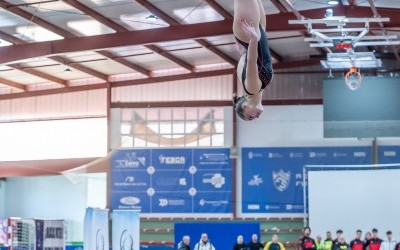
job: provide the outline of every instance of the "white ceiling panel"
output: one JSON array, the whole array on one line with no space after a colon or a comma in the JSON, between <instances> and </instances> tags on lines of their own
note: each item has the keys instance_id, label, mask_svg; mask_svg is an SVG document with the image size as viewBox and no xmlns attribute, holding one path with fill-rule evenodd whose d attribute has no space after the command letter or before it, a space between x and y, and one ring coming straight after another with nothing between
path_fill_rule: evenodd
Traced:
<instances>
[{"instance_id":1,"label":"white ceiling panel","mask_svg":"<svg viewBox=\"0 0 400 250\"><path fill-rule=\"evenodd\" d=\"M114 61L110 59L106 59L108 60L97 61L82 63L82 65L95 69L95 70L107 75L125 74L134 72L134 70Z\"/></svg>"},{"instance_id":2,"label":"white ceiling panel","mask_svg":"<svg viewBox=\"0 0 400 250\"><path fill-rule=\"evenodd\" d=\"M131 60L135 63L138 63L144 67L152 71L157 70L161 70L166 69L180 67L175 64L175 63L170 61L159 55L154 53L154 54L136 56L132 57L128 57L124 59Z\"/></svg>"},{"instance_id":3,"label":"white ceiling panel","mask_svg":"<svg viewBox=\"0 0 400 250\"><path fill-rule=\"evenodd\" d=\"M220 63L224 62L224 60L220 58L220 57L206 49L202 47L201 48L195 49L176 51L170 53L177 57L194 66L197 66L207 64L213 64Z\"/></svg>"},{"instance_id":4,"label":"white ceiling panel","mask_svg":"<svg viewBox=\"0 0 400 250\"><path fill-rule=\"evenodd\" d=\"M39 77L23 72L23 71L14 70L12 71L6 71L0 72L0 77L7 79L11 81L23 84L37 84L41 83L48 82L48 81Z\"/></svg>"},{"instance_id":5,"label":"white ceiling panel","mask_svg":"<svg viewBox=\"0 0 400 250\"><path fill-rule=\"evenodd\" d=\"M41 67L37 69L36 70L40 71L49 75L51 75L64 80L69 80L92 77L92 76L65 65L59 65L61 64L53 66L45 67Z\"/></svg>"},{"instance_id":6,"label":"white ceiling panel","mask_svg":"<svg viewBox=\"0 0 400 250\"><path fill-rule=\"evenodd\" d=\"M177 41L168 42L160 43L157 44L167 50L174 50L185 49L189 49L195 47L199 47L199 44L193 40L181 40Z\"/></svg>"},{"instance_id":7,"label":"white ceiling panel","mask_svg":"<svg viewBox=\"0 0 400 250\"><path fill-rule=\"evenodd\" d=\"M152 51L143 46L127 46L125 47L121 47L109 49L109 51L111 51L121 56L137 55L144 54L153 53Z\"/></svg>"}]
</instances>

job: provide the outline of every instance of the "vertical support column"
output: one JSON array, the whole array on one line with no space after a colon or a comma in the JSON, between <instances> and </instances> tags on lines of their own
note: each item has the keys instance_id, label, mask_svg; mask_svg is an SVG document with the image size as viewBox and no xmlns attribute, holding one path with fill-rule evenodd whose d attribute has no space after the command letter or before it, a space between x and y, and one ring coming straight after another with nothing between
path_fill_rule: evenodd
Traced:
<instances>
[{"instance_id":1,"label":"vertical support column","mask_svg":"<svg viewBox=\"0 0 400 250\"><path fill-rule=\"evenodd\" d=\"M236 219L237 217L237 205L238 207L237 200L237 179L236 181L237 175L237 158L232 158L233 164L233 190L232 194L233 214L233 218ZM232 148L236 151L236 155L238 155L237 142L237 126L236 113L234 108L232 108L233 115L232 118L232 134L233 132L232 139L233 137L232 144ZM234 68L234 70L232 74L232 85L233 93L237 93L237 77L236 68Z\"/></svg>"},{"instance_id":2,"label":"vertical support column","mask_svg":"<svg viewBox=\"0 0 400 250\"><path fill-rule=\"evenodd\" d=\"M372 142L372 164L378 164L378 149L377 140L375 137Z\"/></svg>"},{"instance_id":3,"label":"vertical support column","mask_svg":"<svg viewBox=\"0 0 400 250\"><path fill-rule=\"evenodd\" d=\"M107 106L106 104L107 124L107 153L108 155L111 151L111 101L111 97L112 91L110 82L107 82L106 94L106 98ZM106 174L107 174L106 203L106 207L110 209L110 197L111 183L111 179L110 175L111 173L110 168L110 164L109 163L107 170Z\"/></svg>"}]
</instances>

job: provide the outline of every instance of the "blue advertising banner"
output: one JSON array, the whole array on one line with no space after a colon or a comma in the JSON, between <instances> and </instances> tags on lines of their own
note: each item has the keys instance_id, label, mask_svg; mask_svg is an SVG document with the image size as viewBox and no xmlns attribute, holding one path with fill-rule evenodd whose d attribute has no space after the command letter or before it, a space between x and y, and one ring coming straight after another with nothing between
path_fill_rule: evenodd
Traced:
<instances>
[{"instance_id":1,"label":"blue advertising banner","mask_svg":"<svg viewBox=\"0 0 400 250\"><path fill-rule=\"evenodd\" d=\"M400 163L400 146L378 146L378 164L389 164Z\"/></svg>"},{"instance_id":2,"label":"blue advertising banner","mask_svg":"<svg viewBox=\"0 0 400 250\"><path fill-rule=\"evenodd\" d=\"M216 222L214 223L210 222L205 223L174 223L174 229L176 249L178 244L182 241L183 236L187 235L191 238L190 243L191 249L196 250L195 246L200 240L201 234L205 233L208 235L208 239L215 248L217 250L232 249L234 244L237 242L237 236L242 234L245 243L250 242L253 234L257 234L260 240L260 224L257 222Z\"/></svg>"},{"instance_id":3,"label":"blue advertising banner","mask_svg":"<svg viewBox=\"0 0 400 250\"><path fill-rule=\"evenodd\" d=\"M35 220L36 234L36 250L43 250L44 238L44 220Z\"/></svg>"},{"instance_id":4,"label":"blue advertising banner","mask_svg":"<svg viewBox=\"0 0 400 250\"><path fill-rule=\"evenodd\" d=\"M130 210L114 210L113 212L112 235L113 239L112 240L112 249L119 250L132 250L140 248L140 217L139 212Z\"/></svg>"},{"instance_id":5,"label":"blue advertising banner","mask_svg":"<svg viewBox=\"0 0 400 250\"><path fill-rule=\"evenodd\" d=\"M311 147L307 148L301 147L281 147L279 148L242 148L242 213L303 213L304 209L303 202L303 165L332 165L355 164L371 164L371 147Z\"/></svg>"},{"instance_id":6,"label":"blue advertising banner","mask_svg":"<svg viewBox=\"0 0 400 250\"><path fill-rule=\"evenodd\" d=\"M143 213L232 213L232 162L229 156L230 152L228 148L210 149L185 149L140 149L119 150L111 157L111 209L132 210L139 210Z\"/></svg>"}]
</instances>

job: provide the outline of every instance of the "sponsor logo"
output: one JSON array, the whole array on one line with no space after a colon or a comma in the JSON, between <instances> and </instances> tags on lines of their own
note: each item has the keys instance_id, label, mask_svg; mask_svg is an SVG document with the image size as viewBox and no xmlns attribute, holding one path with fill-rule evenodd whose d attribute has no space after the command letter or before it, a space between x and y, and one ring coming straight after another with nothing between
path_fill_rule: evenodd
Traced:
<instances>
[{"instance_id":1,"label":"sponsor logo","mask_svg":"<svg viewBox=\"0 0 400 250\"><path fill-rule=\"evenodd\" d=\"M271 158L282 158L285 156L283 154L277 153L270 153L272 152L268 153L268 157Z\"/></svg>"},{"instance_id":2,"label":"sponsor logo","mask_svg":"<svg viewBox=\"0 0 400 250\"><path fill-rule=\"evenodd\" d=\"M200 199L199 201L199 205L203 207L203 206L207 205L216 207L219 206L227 205L228 203L228 201L226 200L212 200L214 201L204 199Z\"/></svg>"},{"instance_id":3,"label":"sponsor logo","mask_svg":"<svg viewBox=\"0 0 400 250\"><path fill-rule=\"evenodd\" d=\"M184 206L185 204L185 200L181 199L159 199L159 205L160 207L173 206Z\"/></svg>"},{"instance_id":4,"label":"sponsor logo","mask_svg":"<svg viewBox=\"0 0 400 250\"><path fill-rule=\"evenodd\" d=\"M248 210L260 210L260 205L256 204L250 204L247 206Z\"/></svg>"},{"instance_id":5,"label":"sponsor logo","mask_svg":"<svg viewBox=\"0 0 400 250\"><path fill-rule=\"evenodd\" d=\"M145 182L135 182L135 180L134 176L126 176L124 182L116 182L115 181L114 186L119 187L133 187L145 186L149 185Z\"/></svg>"},{"instance_id":6,"label":"sponsor logo","mask_svg":"<svg viewBox=\"0 0 400 250\"><path fill-rule=\"evenodd\" d=\"M357 151L359 152L354 152L354 157L366 157L366 152L362 151Z\"/></svg>"},{"instance_id":7,"label":"sponsor logo","mask_svg":"<svg viewBox=\"0 0 400 250\"><path fill-rule=\"evenodd\" d=\"M303 187L304 186L302 174L301 173L297 173L295 176L296 181L295 184L296 187L301 186Z\"/></svg>"},{"instance_id":8,"label":"sponsor logo","mask_svg":"<svg viewBox=\"0 0 400 250\"><path fill-rule=\"evenodd\" d=\"M329 155L325 152L309 152L309 158L323 157L327 157Z\"/></svg>"},{"instance_id":9,"label":"sponsor logo","mask_svg":"<svg viewBox=\"0 0 400 250\"><path fill-rule=\"evenodd\" d=\"M128 176L125 178L125 182L129 183L133 183L134 181L134 176Z\"/></svg>"},{"instance_id":10,"label":"sponsor logo","mask_svg":"<svg viewBox=\"0 0 400 250\"><path fill-rule=\"evenodd\" d=\"M265 208L267 210L275 210L280 209L280 206L268 205L266 205Z\"/></svg>"},{"instance_id":11,"label":"sponsor logo","mask_svg":"<svg viewBox=\"0 0 400 250\"><path fill-rule=\"evenodd\" d=\"M261 177L258 176L260 175L253 175L253 180L252 178L249 182L248 180L248 185L251 186L259 186L262 182L263 184L263 181Z\"/></svg>"},{"instance_id":12,"label":"sponsor logo","mask_svg":"<svg viewBox=\"0 0 400 250\"><path fill-rule=\"evenodd\" d=\"M220 189L225 183L225 177L223 177L221 173L216 173L210 178L203 178L203 183L209 183L215 187L216 189Z\"/></svg>"},{"instance_id":13,"label":"sponsor logo","mask_svg":"<svg viewBox=\"0 0 400 250\"><path fill-rule=\"evenodd\" d=\"M168 205L168 200L166 199L159 199L159 205L160 207L164 207Z\"/></svg>"},{"instance_id":14,"label":"sponsor logo","mask_svg":"<svg viewBox=\"0 0 400 250\"><path fill-rule=\"evenodd\" d=\"M297 205L287 204L286 206L286 210L299 210L304 209L304 206L302 205Z\"/></svg>"},{"instance_id":15,"label":"sponsor logo","mask_svg":"<svg viewBox=\"0 0 400 250\"><path fill-rule=\"evenodd\" d=\"M248 152L248 157L249 159L258 158L262 158L263 156L263 154L259 153L255 153L251 151Z\"/></svg>"},{"instance_id":16,"label":"sponsor logo","mask_svg":"<svg viewBox=\"0 0 400 250\"><path fill-rule=\"evenodd\" d=\"M342 153L334 152L333 155L333 157L346 157L349 155L346 153Z\"/></svg>"},{"instance_id":17,"label":"sponsor logo","mask_svg":"<svg viewBox=\"0 0 400 250\"><path fill-rule=\"evenodd\" d=\"M173 164L185 164L186 160L185 161L185 157L181 156L178 156L174 157L161 155L160 154L159 159L160 164L168 164L166 165Z\"/></svg>"},{"instance_id":18,"label":"sponsor logo","mask_svg":"<svg viewBox=\"0 0 400 250\"><path fill-rule=\"evenodd\" d=\"M180 178L179 181L179 185L182 186L186 186L187 184L186 178Z\"/></svg>"},{"instance_id":19,"label":"sponsor logo","mask_svg":"<svg viewBox=\"0 0 400 250\"><path fill-rule=\"evenodd\" d=\"M131 206L139 204L141 200L137 197L129 196L131 197L124 197L120 199L120 202L125 205L133 205Z\"/></svg>"},{"instance_id":20,"label":"sponsor logo","mask_svg":"<svg viewBox=\"0 0 400 250\"><path fill-rule=\"evenodd\" d=\"M226 163L227 165L227 162L229 159L228 155L224 153L204 153L199 157L201 161L206 161L209 163L214 162L222 163ZM207 164L206 162L202 162L201 164Z\"/></svg>"},{"instance_id":21,"label":"sponsor logo","mask_svg":"<svg viewBox=\"0 0 400 250\"><path fill-rule=\"evenodd\" d=\"M286 172L282 170L282 169L277 172L273 171L272 174L273 183L275 187L278 191L283 192L287 189L290 183L291 176L291 172L289 171Z\"/></svg>"},{"instance_id":22,"label":"sponsor logo","mask_svg":"<svg viewBox=\"0 0 400 250\"><path fill-rule=\"evenodd\" d=\"M299 153L291 152L290 154L289 152L289 157L292 158L302 158L303 157L303 153Z\"/></svg>"},{"instance_id":23,"label":"sponsor logo","mask_svg":"<svg viewBox=\"0 0 400 250\"><path fill-rule=\"evenodd\" d=\"M127 152L124 158L125 159L116 160L117 166L119 168L138 168L142 166L145 166L146 158L144 157L138 157L135 152L129 152L128 154Z\"/></svg>"},{"instance_id":24,"label":"sponsor logo","mask_svg":"<svg viewBox=\"0 0 400 250\"><path fill-rule=\"evenodd\" d=\"M396 155L396 151L384 151L384 156L391 157L395 157Z\"/></svg>"}]
</instances>

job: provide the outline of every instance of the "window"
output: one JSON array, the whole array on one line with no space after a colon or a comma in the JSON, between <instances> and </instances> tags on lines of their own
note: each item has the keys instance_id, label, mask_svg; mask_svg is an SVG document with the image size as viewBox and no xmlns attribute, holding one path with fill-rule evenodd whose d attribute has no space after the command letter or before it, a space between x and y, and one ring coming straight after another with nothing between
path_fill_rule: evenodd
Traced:
<instances>
[{"instance_id":1,"label":"window","mask_svg":"<svg viewBox=\"0 0 400 250\"><path fill-rule=\"evenodd\" d=\"M197 107L195 108L159 108L137 109L122 109L121 122L121 143L122 147L211 147L215 146L217 147L224 146L224 117L223 108Z\"/></svg>"}]
</instances>

